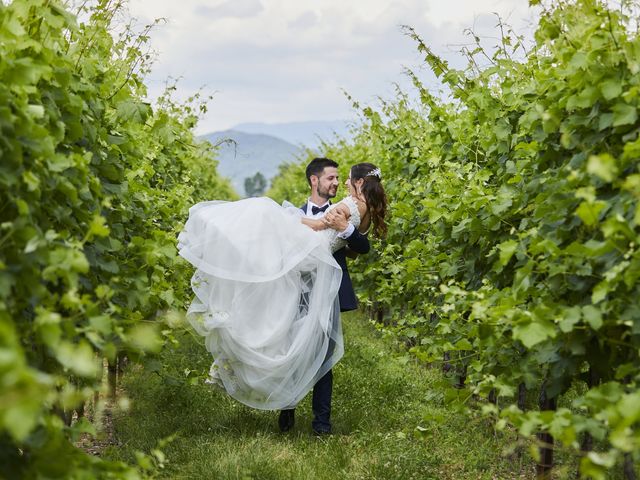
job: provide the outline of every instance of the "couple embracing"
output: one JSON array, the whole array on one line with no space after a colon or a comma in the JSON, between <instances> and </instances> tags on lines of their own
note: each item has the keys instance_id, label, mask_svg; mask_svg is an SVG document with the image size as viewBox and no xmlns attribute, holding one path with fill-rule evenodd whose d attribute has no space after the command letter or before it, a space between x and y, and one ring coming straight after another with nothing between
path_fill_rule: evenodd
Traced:
<instances>
[{"instance_id":1,"label":"couple embracing","mask_svg":"<svg viewBox=\"0 0 640 480\"><path fill-rule=\"evenodd\" d=\"M316 434L331 434L332 369L344 352L339 312L357 309L357 304L347 267L347 257L367 253L370 249L367 231L382 237L385 233L386 198L381 182L380 170L368 162L353 165L345 183L349 194L337 203L330 205L330 199L335 197L339 183L336 163L326 158L316 158L308 164L306 174L311 191L308 202L300 208L289 205L281 206L266 197L251 198L233 202L212 201L199 203L190 209L188 221L178 238L179 253L197 268L190 282L195 295L186 317L202 337L214 360L210 371L211 381L220 384L235 399L254 408L280 411L278 422L281 431L291 430L294 423L294 408L312 388L313 429Z\"/></svg>"}]
</instances>

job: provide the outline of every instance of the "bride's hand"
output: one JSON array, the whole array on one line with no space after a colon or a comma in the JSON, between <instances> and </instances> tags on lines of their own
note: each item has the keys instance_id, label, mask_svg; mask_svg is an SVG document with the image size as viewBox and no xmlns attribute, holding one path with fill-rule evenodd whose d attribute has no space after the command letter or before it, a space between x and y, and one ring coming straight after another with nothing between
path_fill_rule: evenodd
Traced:
<instances>
[{"instance_id":1,"label":"bride's hand","mask_svg":"<svg viewBox=\"0 0 640 480\"><path fill-rule=\"evenodd\" d=\"M326 213L322 219L324 224L329 228L336 230L340 232L344 231L348 225L348 218L341 210L335 209Z\"/></svg>"}]
</instances>

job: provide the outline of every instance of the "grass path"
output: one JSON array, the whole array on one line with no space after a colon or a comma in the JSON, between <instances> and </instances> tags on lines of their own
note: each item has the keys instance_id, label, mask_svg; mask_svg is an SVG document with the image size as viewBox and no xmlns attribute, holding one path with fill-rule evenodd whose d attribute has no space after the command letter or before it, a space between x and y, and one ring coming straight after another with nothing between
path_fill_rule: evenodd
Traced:
<instances>
[{"instance_id":1,"label":"grass path","mask_svg":"<svg viewBox=\"0 0 640 480\"><path fill-rule=\"evenodd\" d=\"M414 364L398 351L392 340L384 338L360 314L343 315L346 357L334 368L333 422L334 436L317 438L311 434L310 394L305 398L296 411L296 425L293 431L281 435L277 429L277 413L250 409L232 400L220 390L204 385L190 385L185 380L185 370L207 370L210 360L204 348L188 335L182 337L180 347L162 356L163 375L151 374L137 367L127 371L124 387L131 401L132 409L114 417L115 435L121 446L108 449L104 454L111 458L133 461L135 450L149 452L159 440L175 433L175 438L163 448L167 461L161 477L175 479L404 479L507 479L532 477L532 464L515 456L506 459L503 453L513 442L515 438L496 433L486 421L469 417L457 411L446 401L442 377L439 371Z\"/></svg>"}]
</instances>

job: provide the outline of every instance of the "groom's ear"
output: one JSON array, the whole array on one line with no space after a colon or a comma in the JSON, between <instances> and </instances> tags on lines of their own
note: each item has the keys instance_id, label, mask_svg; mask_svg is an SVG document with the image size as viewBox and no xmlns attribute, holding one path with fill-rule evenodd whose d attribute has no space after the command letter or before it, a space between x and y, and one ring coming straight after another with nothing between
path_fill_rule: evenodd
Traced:
<instances>
[{"instance_id":1,"label":"groom's ear","mask_svg":"<svg viewBox=\"0 0 640 480\"><path fill-rule=\"evenodd\" d=\"M318 185L319 179L320 178L316 175L311 175L309 179L310 180L310 184L312 188Z\"/></svg>"}]
</instances>

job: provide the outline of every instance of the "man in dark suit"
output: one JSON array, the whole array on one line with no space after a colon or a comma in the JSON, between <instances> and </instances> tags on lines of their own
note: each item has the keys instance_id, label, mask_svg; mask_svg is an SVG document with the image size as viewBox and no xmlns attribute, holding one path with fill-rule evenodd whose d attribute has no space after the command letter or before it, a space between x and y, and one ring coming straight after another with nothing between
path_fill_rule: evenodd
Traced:
<instances>
[{"instance_id":1,"label":"man in dark suit","mask_svg":"<svg viewBox=\"0 0 640 480\"><path fill-rule=\"evenodd\" d=\"M348 271L346 259L347 255L368 253L370 245L367 237L359 232L348 220L345 215L338 212L332 211L332 215L328 216L326 222L327 226L340 232L339 236L347 241L347 246L335 252L334 257L341 268L343 273L338 295L341 312L357 309L357 301ZM330 204L330 200L336 196L339 183L338 178L337 163L327 158L314 158L307 167L306 175L311 191L309 199L301 208L306 216L313 218L321 218ZM330 414L331 410L332 382L332 372L330 369L313 387L312 406L314 417L311 427L316 435L331 434ZM285 432L294 427L294 409L280 411L278 422L280 431Z\"/></svg>"}]
</instances>

